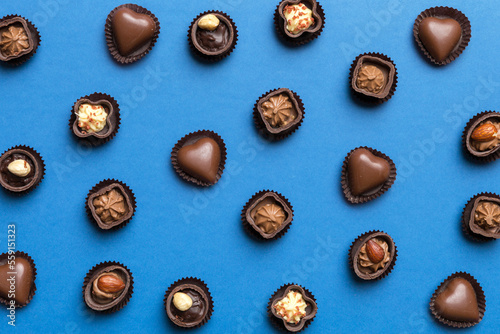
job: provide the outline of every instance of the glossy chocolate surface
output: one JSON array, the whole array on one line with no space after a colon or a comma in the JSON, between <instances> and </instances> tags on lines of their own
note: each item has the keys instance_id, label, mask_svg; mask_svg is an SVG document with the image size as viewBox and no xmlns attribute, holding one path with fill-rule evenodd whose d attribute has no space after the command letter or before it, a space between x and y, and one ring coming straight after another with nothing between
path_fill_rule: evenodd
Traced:
<instances>
[{"instance_id":1,"label":"glossy chocolate surface","mask_svg":"<svg viewBox=\"0 0 500 334\"><path fill-rule=\"evenodd\" d=\"M481 159L487 159L491 158L496 159L500 148L500 145L497 145L488 150L481 151L477 150L474 144L474 140L471 138L472 134L477 127L481 124L488 122L496 123L500 123L500 112L490 111L488 112L484 112L475 116L470 120L466 126L464 131L465 141L465 147L470 154L475 157Z\"/></svg>"},{"instance_id":2,"label":"glossy chocolate surface","mask_svg":"<svg viewBox=\"0 0 500 334\"><path fill-rule=\"evenodd\" d=\"M213 311L213 303L212 298L208 289L204 282L196 278L184 278L172 284L167 291L164 299L165 305L165 310L170 320L176 325L180 327L187 328L199 327L209 320ZM174 299L174 295L179 292L187 294L192 299L192 304L190 308L184 311L178 310L173 301Z\"/></svg>"},{"instance_id":3,"label":"glossy chocolate surface","mask_svg":"<svg viewBox=\"0 0 500 334\"><path fill-rule=\"evenodd\" d=\"M366 233L357 238L351 247L350 252L350 260L355 274L360 278L364 280L368 280L379 279L384 277L391 272L395 262L396 256L396 247L392 238L384 232L375 231ZM389 259L383 266L381 266L375 271L369 269L360 265L359 260L362 247L370 240L375 238L385 241L388 245Z\"/></svg>"},{"instance_id":4,"label":"glossy chocolate surface","mask_svg":"<svg viewBox=\"0 0 500 334\"><path fill-rule=\"evenodd\" d=\"M202 29L198 27L196 34L196 38L200 46L205 50L212 52L217 52L224 49L230 41L230 32L225 22L220 21L219 26L213 31Z\"/></svg>"},{"instance_id":5,"label":"glossy chocolate surface","mask_svg":"<svg viewBox=\"0 0 500 334\"><path fill-rule=\"evenodd\" d=\"M446 282L439 292L434 301L434 306L437 314L448 320L463 322L478 322L480 317L476 294L474 289L470 282L463 278L457 277Z\"/></svg>"},{"instance_id":6,"label":"glossy chocolate surface","mask_svg":"<svg viewBox=\"0 0 500 334\"><path fill-rule=\"evenodd\" d=\"M462 27L457 21L451 18L427 17L420 22L419 29L419 36L423 44L431 56L438 62L442 62L459 46L462 34Z\"/></svg>"},{"instance_id":7,"label":"glossy chocolate surface","mask_svg":"<svg viewBox=\"0 0 500 334\"><path fill-rule=\"evenodd\" d=\"M230 53L236 44L236 29L231 19L223 13L215 12L206 12L197 16L190 29L190 40L195 49L204 56L213 57L226 55ZM203 29L198 26L199 21L207 14L215 15L219 20L219 26L213 31Z\"/></svg>"},{"instance_id":8,"label":"glossy chocolate surface","mask_svg":"<svg viewBox=\"0 0 500 334\"><path fill-rule=\"evenodd\" d=\"M112 264L106 265L107 264L99 265L88 274L85 280L84 293L84 299L87 305L92 309L96 311L112 311L112 309L117 310L122 307L121 302L126 303L130 297L131 293L132 277L128 270L124 267L118 264L110 263ZM96 297L93 292L93 282L103 273L109 273L111 272L118 274L125 285L125 287L117 298L111 299L107 302Z\"/></svg>"},{"instance_id":9,"label":"glossy chocolate surface","mask_svg":"<svg viewBox=\"0 0 500 334\"><path fill-rule=\"evenodd\" d=\"M28 185L33 181L36 176L36 171L37 167L31 158L26 154L18 151L8 155L0 161L0 170L2 181L13 187L20 188L24 187ZM9 164L15 160L23 160L29 165L31 170L28 175L21 177L15 175L8 170Z\"/></svg>"},{"instance_id":10,"label":"glossy chocolate surface","mask_svg":"<svg viewBox=\"0 0 500 334\"><path fill-rule=\"evenodd\" d=\"M24 305L28 303L31 291L33 287L34 279L34 273L31 264L27 259L17 256L15 259L15 264L9 264L9 259L2 260L0 263L0 295L3 299L10 300L9 295L10 293L12 295L11 285L15 280L15 297L14 299L17 305ZM14 278L14 280L10 279Z\"/></svg>"},{"instance_id":11,"label":"glossy chocolate surface","mask_svg":"<svg viewBox=\"0 0 500 334\"><path fill-rule=\"evenodd\" d=\"M122 7L116 11L112 19L112 24L113 34L119 53L123 56L129 56L136 51L146 49L152 40L156 29L156 22L148 15L138 13L130 8Z\"/></svg>"},{"instance_id":12,"label":"glossy chocolate surface","mask_svg":"<svg viewBox=\"0 0 500 334\"><path fill-rule=\"evenodd\" d=\"M206 297L198 291L187 287L176 292L182 292L186 294L191 298L193 303L191 307L187 311L182 311L176 308L174 304L172 298L171 304L169 309L172 316L176 318L180 322L186 324L191 324L196 323L202 320L205 316L207 312L207 304Z\"/></svg>"},{"instance_id":13,"label":"glossy chocolate surface","mask_svg":"<svg viewBox=\"0 0 500 334\"><path fill-rule=\"evenodd\" d=\"M203 181L208 183L212 183L216 182L221 160L221 151L217 142L213 138L205 137L197 140L191 143L187 142L184 146L179 149L177 156L178 163L181 169L190 175Z\"/></svg>"},{"instance_id":14,"label":"glossy chocolate surface","mask_svg":"<svg viewBox=\"0 0 500 334\"><path fill-rule=\"evenodd\" d=\"M384 183L388 180L391 168L389 162L385 159L376 156L368 150L363 148L359 148L350 155L348 165L348 182L351 193L355 196L366 196L375 193L381 189Z\"/></svg>"},{"instance_id":15,"label":"glossy chocolate surface","mask_svg":"<svg viewBox=\"0 0 500 334\"><path fill-rule=\"evenodd\" d=\"M374 55L362 55L357 61L356 66L352 74L352 78L351 85L355 92L371 97L382 99L386 97L390 94L393 84L395 80L396 70L394 64L391 62L381 58ZM364 66L368 66L369 65L373 66L381 72L384 77L383 80L384 83L382 89L376 92L371 92L363 87L358 87L358 80L360 72Z\"/></svg>"}]
</instances>

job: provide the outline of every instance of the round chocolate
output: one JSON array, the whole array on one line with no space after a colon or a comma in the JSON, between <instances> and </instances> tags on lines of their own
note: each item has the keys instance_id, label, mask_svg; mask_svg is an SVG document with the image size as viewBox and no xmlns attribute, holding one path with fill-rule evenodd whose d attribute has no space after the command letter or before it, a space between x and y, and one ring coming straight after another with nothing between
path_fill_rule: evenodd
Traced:
<instances>
[{"instance_id":1,"label":"round chocolate","mask_svg":"<svg viewBox=\"0 0 500 334\"><path fill-rule=\"evenodd\" d=\"M415 21L413 30L415 41L426 57L433 63L437 65L445 65L450 63L457 58L464 50L470 41L471 35L471 24L467 17L457 9L448 7L432 7L421 12Z\"/></svg>"},{"instance_id":2,"label":"round chocolate","mask_svg":"<svg viewBox=\"0 0 500 334\"><path fill-rule=\"evenodd\" d=\"M207 11L200 14L193 20L188 32L188 39L192 49L198 55L207 60L214 61L223 59L233 51L236 45L238 36L236 26L230 17L225 13L218 11ZM199 27L199 23L202 18L210 14L216 16L219 21L218 26L213 30L204 29Z\"/></svg>"},{"instance_id":3,"label":"round chocolate","mask_svg":"<svg viewBox=\"0 0 500 334\"><path fill-rule=\"evenodd\" d=\"M242 211L241 216L243 225L250 234L260 239L268 240L277 239L284 235L291 226L293 219L293 208L289 201L281 194L270 190L263 190L253 195L251 199L247 202ZM259 215L259 210L264 210L258 220L255 216ZM272 208L269 206L275 206Z\"/></svg>"},{"instance_id":4,"label":"round chocolate","mask_svg":"<svg viewBox=\"0 0 500 334\"><path fill-rule=\"evenodd\" d=\"M206 323L211 317L213 310L213 301L207 286L204 282L196 278L184 278L177 281L170 286L166 292L164 301L166 313L171 321L179 327L188 328L198 327ZM177 293L183 293L187 295L191 298L192 304L187 310L179 310L174 303L174 295Z\"/></svg>"},{"instance_id":5,"label":"round chocolate","mask_svg":"<svg viewBox=\"0 0 500 334\"><path fill-rule=\"evenodd\" d=\"M393 61L386 55L378 53L365 53L359 55L353 62L351 66L349 81L350 86L354 95L361 100L368 103L380 104L388 100L393 96L397 86L397 70ZM368 88L376 83L381 86L376 90ZM372 71L365 73L368 67L372 67Z\"/></svg>"},{"instance_id":6,"label":"round chocolate","mask_svg":"<svg viewBox=\"0 0 500 334\"><path fill-rule=\"evenodd\" d=\"M253 118L257 127L266 138L273 140L279 140L287 137L297 130L301 125L305 116L305 108L299 95L287 88L279 88L268 92L261 96L257 101L254 107Z\"/></svg>"},{"instance_id":7,"label":"round chocolate","mask_svg":"<svg viewBox=\"0 0 500 334\"><path fill-rule=\"evenodd\" d=\"M105 29L106 42L109 50L113 58L118 62L122 64L127 64L132 63L142 58L150 52L157 40L160 30L160 24L155 15L145 8L134 4L125 4L117 7L111 11L106 20Z\"/></svg>"},{"instance_id":8,"label":"round chocolate","mask_svg":"<svg viewBox=\"0 0 500 334\"><path fill-rule=\"evenodd\" d=\"M34 55L41 41L40 35L36 27L28 20L23 17L16 15L8 15L0 19L0 59L3 63L16 66L22 64Z\"/></svg>"},{"instance_id":9,"label":"round chocolate","mask_svg":"<svg viewBox=\"0 0 500 334\"><path fill-rule=\"evenodd\" d=\"M97 92L90 95L82 97L75 102L72 109L69 124L71 130L76 137L83 142L91 144L95 146L105 143L114 138L120 127L120 110L117 101L109 95L102 93L97 93ZM81 105L88 104L92 106L99 106L103 107L107 115L106 120L106 124L102 130L95 132L88 132L79 127L79 120L77 114Z\"/></svg>"},{"instance_id":10,"label":"round chocolate","mask_svg":"<svg viewBox=\"0 0 500 334\"><path fill-rule=\"evenodd\" d=\"M101 312L110 313L115 312L123 308L129 301L133 292L133 279L132 274L128 268L119 262L103 262L93 267L87 274L84 280L83 289L83 298L88 307L96 311ZM100 274L112 273L117 275L124 284L124 288L115 296L108 300L100 298L98 296L94 291L94 281L99 278Z\"/></svg>"},{"instance_id":11,"label":"round chocolate","mask_svg":"<svg viewBox=\"0 0 500 334\"><path fill-rule=\"evenodd\" d=\"M481 287L475 278L470 274L463 272L458 272L451 275L443 281L435 291L431 298L430 305L430 309L435 318L440 322L446 325L457 328L464 328L473 326L479 323L483 318L485 311L486 302L484 293Z\"/></svg>"},{"instance_id":12,"label":"round chocolate","mask_svg":"<svg viewBox=\"0 0 500 334\"><path fill-rule=\"evenodd\" d=\"M465 206L462 216L462 227L465 233L473 239L479 241L488 241L498 239L500 238L500 196L493 193L480 193L471 198Z\"/></svg>"},{"instance_id":13,"label":"round chocolate","mask_svg":"<svg viewBox=\"0 0 500 334\"><path fill-rule=\"evenodd\" d=\"M0 157L0 183L6 190L20 194L26 193L34 189L40 183L44 176L45 170L45 165L39 153L30 147L19 145L21 146L16 146L4 152ZM19 176L9 171L9 165L16 160L23 160L25 163L25 168L30 170L27 175Z\"/></svg>"},{"instance_id":14,"label":"round chocolate","mask_svg":"<svg viewBox=\"0 0 500 334\"><path fill-rule=\"evenodd\" d=\"M206 130L201 130L193 133L190 133L179 140L173 148L171 154L171 161L175 171L185 180L196 184L200 186L208 186L213 185L218 182L224 170L226 158L226 148L223 140L217 133Z\"/></svg>"},{"instance_id":15,"label":"round chocolate","mask_svg":"<svg viewBox=\"0 0 500 334\"><path fill-rule=\"evenodd\" d=\"M89 192L86 199L86 209L89 216L102 230L115 230L124 227L132 218L135 212L136 206L136 199L131 189L124 183L120 181L112 179L106 179L95 185Z\"/></svg>"},{"instance_id":16,"label":"round chocolate","mask_svg":"<svg viewBox=\"0 0 500 334\"><path fill-rule=\"evenodd\" d=\"M357 277L363 280L368 280L381 279L387 276L392 270L395 264L397 257L397 248L392 238L384 232L378 231L370 231L359 236L352 244L349 253L349 261L350 265ZM380 247L377 249L371 246L369 250L366 248L371 239L376 245L380 245L377 241L383 241L387 246L387 251ZM365 262L366 266L362 266L360 263L360 258L363 246L365 246L365 250L366 258L362 261L370 261L370 264ZM378 260L373 260L372 254L377 255L377 252L383 252ZM368 267L375 267L372 269Z\"/></svg>"},{"instance_id":17,"label":"round chocolate","mask_svg":"<svg viewBox=\"0 0 500 334\"><path fill-rule=\"evenodd\" d=\"M35 278L36 280L36 268L33 259L27 254L23 252L17 251L14 253L4 253L0 255L0 302L8 306L11 305L11 300L14 300L16 308L21 308L27 305L32 299L36 291ZM13 275L15 278L15 295L12 299L11 287Z\"/></svg>"},{"instance_id":18,"label":"round chocolate","mask_svg":"<svg viewBox=\"0 0 500 334\"><path fill-rule=\"evenodd\" d=\"M500 113L495 111L486 111L476 115L470 119L464 129L462 140L465 151L474 159L481 162L490 162L500 158L500 140L496 138L497 133L492 137L490 141L481 140L481 142L475 141L472 137L475 130L480 126L487 123L497 124L500 128ZM492 147L484 150L479 150L477 145L485 145L485 144ZM491 143L491 145L487 144Z\"/></svg>"},{"instance_id":19,"label":"round chocolate","mask_svg":"<svg viewBox=\"0 0 500 334\"><path fill-rule=\"evenodd\" d=\"M315 297L310 291L303 287L294 283L289 283L279 288L271 297L268 304L268 313L273 325L279 329L285 330L291 332L300 332L309 326L313 321L317 313L318 309ZM276 304L286 297L290 291L295 291L301 294L303 299L306 304L305 312L305 316L301 318L298 323L287 322L276 310Z\"/></svg>"},{"instance_id":20,"label":"round chocolate","mask_svg":"<svg viewBox=\"0 0 500 334\"><path fill-rule=\"evenodd\" d=\"M280 2L275 11L274 19L275 27L278 33L283 39L286 42L296 46L305 44L315 39L322 33L325 23L325 17L323 9L318 1L314 0L285 0ZM315 21L307 28L296 34L291 33L287 28L287 20L285 16L285 7L290 5L291 6L300 4L301 3L306 6L312 12L311 16Z\"/></svg>"}]
</instances>

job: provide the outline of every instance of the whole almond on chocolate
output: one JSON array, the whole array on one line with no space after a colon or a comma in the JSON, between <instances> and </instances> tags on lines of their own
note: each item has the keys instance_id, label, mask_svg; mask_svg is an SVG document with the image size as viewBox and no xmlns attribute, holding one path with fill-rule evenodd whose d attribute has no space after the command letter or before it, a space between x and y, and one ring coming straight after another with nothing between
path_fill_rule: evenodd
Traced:
<instances>
[{"instance_id":1,"label":"whole almond on chocolate","mask_svg":"<svg viewBox=\"0 0 500 334\"><path fill-rule=\"evenodd\" d=\"M367 241L366 246L366 250L368 258L374 263L378 263L382 261L384 259L385 255L384 249L376 242L372 239L371 239Z\"/></svg>"},{"instance_id":2,"label":"whole almond on chocolate","mask_svg":"<svg viewBox=\"0 0 500 334\"><path fill-rule=\"evenodd\" d=\"M484 123L476 128L471 135L471 139L481 142L487 142L496 138L497 136L497 129L493 124L489 123Z\"/></svg>"},{"instance_id":3,"label":"whole almond on chocolate","mask_svg":"<svg viewBox=\"0 0 500 334\"><path fill-rule=\"evenodd\" d=\"M107 293L114 293L122 291L125 287L124 283L120 278L113 275L104 275L99 278L99 279L97 283L99 289Z\"/></svg>"}]
</instances>

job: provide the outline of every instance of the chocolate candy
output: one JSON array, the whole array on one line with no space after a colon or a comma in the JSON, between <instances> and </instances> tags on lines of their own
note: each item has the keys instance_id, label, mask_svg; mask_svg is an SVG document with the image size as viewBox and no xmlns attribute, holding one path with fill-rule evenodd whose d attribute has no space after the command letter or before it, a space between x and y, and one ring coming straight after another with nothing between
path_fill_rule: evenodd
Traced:
<instances>
[{"instance_id":1,"label":"chocolate candy","mask_svg":"<svg viewBox=\"0 0 500 334\"><path fill-rule=\"evenodd\" d=\"M493 193L480 193L471 198L465 206L462 217L462 223L463 231L474 240L481 241L486 241L498 239L500 238L500 196Z\"/></svg>"},{"instance_id":2,"label":"chocolate candy","mask_svg":"<svg viewBox=\"0 0 500 334\"><path fill-rule=\"evenodd\" d=\"M378 104L382 103L390 99L393 95L396 89L397 83L397 70L393 61L385 55L377 53L366 53L358 56L354 61L352 65L349 79L352 90L355 96L366 102Z\"/></svg>"},{"instance_id":3,"label":"chocolate candy","mask_svg":"<svg viewBox=\"0 0 500 334\"><path fill-rule=\"evenodd\" d=\"M45 165L39 153L30 147L20 145L22 146L16 146L3 153L0 157L0 183L6 190L20 194L24 194L34 189L40 183L44 176L45 170Z\"/></svg>"},{"instance_id":4,"label":"chocolate candy","mask_svg":"<svg viewBox=\"0 0 500 334\"><path fill-rule=\"evenodd\" d=\"M234 50L237 40L237 30L235 25L231 18L225 13L218 11L207 11L197 16L193 21L188 31L189 41L192 50L199 56L210 61L215 61L223 59L227 56Z\"/></svg>"},{"instance_id":5,"label":"chocolate candy","mask_svg":"<svg viewBox=\"0 0 500 334\"><path fill-rule=\"evenodd\" d=\"M445 280L441 284L434 293L431 299L430 305L431 311L437 320L447 325L460 328L473 326L480 322L484 316L485 308L485 298L483 290L477 281L468 273L459 272L450 276Z\"/></svg>"},{"instance_id":6,"label":"chocolate candy","mask_svg":"<svg viewBox=\"0 0 500 334\"><path fill-rule=\"evenodd\" d=\"M170 320L179 327L188 328L198 327L204 325L211 317L213 310L213 303L211 295L205 283L201 279L191 277L178 280L169 287L165 294L164 302L165 306L165 310Z\"/></svg>"},{"instance_id":7,"label":"chocolate candy","mask_svg":"<svg viewBox=\"0 0 500 334\"><path fill-rule=\"evenodd\" d=\"M36 274L36 269L33 260L28 254L18 251L12 254L6 253L0 254L0 301L6 305L11 305L11 301L15 302L15 307L19 308L28 304L31 300L36 290L35 282Z\"/></svg>"},{"instance_id":8,"label":"chocolate candy","mask_svg":"<svg viewBox=\"0 0 500 334\"><path fill-rule=\"evenodd\" d=\"M349 261L350 265L357 277L363 280L370 280L381 279L387 276L392 270L395 264L397 256L397 249L393 240L387 233L378 231L370 231L358 237L352 244L349 253Z\"/></svg>"},{"instance_id":9,"label":"chocolate candy","mask_svg":"<svg viewBox=\"0 0 500 334\"><path fill-rule=\"evenodd\" d=\"M342 185L346 199L352 203L362 203L378 197L391 187L396 177L396 171L395 166L391 159L382 153L367 147L361 147L353 150L348 154L344 162L342 177Z\"/></svg>"},{"instance_id":10,"label":"chocolate candy","mask_svg":"<svg viewBox=\"0 0 500 334\"><path fill-rule=\"evenodd\" d=\"M464 148L468 155L475 160L483 162L490 162L500 158L500 113L495 111L486 111L481 113L480 113L471 118L465 127L462 138Z\"/></svg>"},{"instance_id":11,"label":"chocolate candy","mask_svg":"<svg viewBox=\"0 0 500 334\"><path fill-rule=\"evenodd\" d=\"M128 268L122 264L117 262L103 262L93 267L87 274L84 280L83 289L83 297L87 306L92 309L99 312L110 313L115 312L123 308L129 301L133 292L133 279L132 274Z\"/></svg>"},{"instance_id":12,"label":"chocolate candy","mask_svg":"<svg viewBox=\"0 0 500 334\"><path fill-rule=\"evenodd\" d=\"M293 283L291 284L287 284L278 289L271 297L268 304L268 311L273 325L280 329L290 332L298 332L308 327L314 319L318 311L318 307L315 299L311 292L299 285Z\"/></svg>"},{"instance_id":13,"label":"chocolate candy","mask_svg":"<svg viewBox=\"0 0 500 334\"><path fill-rule=\"evenodd\" d=\"M289 201L282 194L269 190L264 190L255 194L247 203L242 210L241 217L243 225L251 235L261 239L270 240L279 238L287 232L291 225L293 220L293 209Z\"/></svg>"},{"instance_id":14,"label":"chocolate candy","mask_svg":"<svg viewBox=\"0 0 500 334\"><path fill-rule=\"evenodd\" d=\"M112 179L108 179L102 181L92 188L89 193L86 200L86 207L89 217L96 223L98 227L104 230L116 229L121 228L127 224L132 218L135 212L136 204L136 200L132 191L125 183Z\"/></svg>"},{"instance_id":15,"label":"chocolate candy","mask_svg":"<svg viewBox=\"0 0 500 334\"><path fill-rule=\"evenodd\" d=\"M159 35L160 26L157 18L151 12L144 8L133 4L126 4L116 7L108 16L105 27L106 39L109 50L114 58L119 62L123 64L134 62L145 56L153 47Z\"/></svg>"},{"instance_id":16,"label":"chocolate candy","mask_svg":"<svg viewBox=\"0 0 500 334\"><path fill-rule=\"evenodd\" d=\"M9 15L0 19L0 61L13 65L18 65L26 61L35 53L37 48L40 43L40 36L38 31L34 25L28 20L20 16L14 15Z\"/></svg>"},{"instance_id":17,"label":"chocolate candy","mask_svg":"<svg viewBox=\"0 0 500 334\"><path fill-rule=\"evenodd\" d=\"M287 137L297 130L301 125L305 116L305 109L301 99L296 93L286 88L280 88L268 92L261 96L257 101L254 107L253 117L256 125L260 132L267 138L271 140L279 140Z\"/></svg>"},{"instance_id":18,"label":"chocolate candy","mask_svg":"<svg viewBox=\"0 0 500 334\"><path fill-rule=\"evenodd\" d=\"M82 97L76 101L73 106L69 123L70 128L74 135L81 141L96 146L105 143L114 138L119 129L121 119L119 106L116 100L112 97L106 94L96 92L87 96Z\"/></svg>"},{"instance_id":19,"label":"chocolate candy","mask_svg":"<svg viewBox=\"0 0 500 334\"><path fill-rule=\"evenodd\" d=\"M215 184L220 178L224 169L226 154L226 150L225 145L221 137L212 131L201 130L187 135L178 141L172 150L171 159L173 166L177 173L186 180L202 186L207 186Z\"/></svg>"},{"instance_id":20,"label":"chocolate candy","mask_svg":"<svg viewBox=\"0 0 500 334\"><path fill-rule=\"evenodd\" d=\"M471 31L470 22L464 14L454 8L444 7L433 7L422 12L415 21L414 28L414 36L417 43L426 56L434 63L438 65L446 65L458 57L463 51L468 44L471 36Z\"/></svg>"},{"instance_id":21,"label":"chocolate candy","mask_svg":"<svg viewBox=\"0 0 500 334\"><path fill-rule=\"evenodd\" d=\"M322 8L318 1L314 0L283 0L277 7L275 13L274 21L277 32L283 39L286 42L297 46L305 44L316 38L321 34L325 24L325 16Z\"/></svg>"}]
</instances>

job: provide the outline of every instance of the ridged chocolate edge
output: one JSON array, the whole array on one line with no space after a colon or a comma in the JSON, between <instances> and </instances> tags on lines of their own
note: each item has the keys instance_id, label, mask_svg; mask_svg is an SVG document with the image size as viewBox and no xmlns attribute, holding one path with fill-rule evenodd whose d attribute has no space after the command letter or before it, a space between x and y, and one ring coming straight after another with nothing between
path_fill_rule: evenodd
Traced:
<instances>
[{"instance_id":1,"label":"ridged chocolate edge","mask_svg":"<svg viewBox=\"0 0 500 334\"><path fill-rule=\"evenodd\" d=\"M16 67L24 63L32 57L36 52L38 47L41 43L41 37L39 32L35 25L30 21L22 16L15 14L11 15L8 15L1 18L0 23L1 21L16 17L22 18L26 23L29 28L32 35L34 44L33 48L31 52L20 57L5 62L1 62L1 63L9 65Z\"/></svg>"},{"instance_id":2,"label":"ridged chocolate edge","mask_svg":"<svg viewBox=\"0 0 500 334\"><path fill-rule=\"evenodd\" d=\"M478 234L474 233L470 228L469 223L472 213L473 214L472 210L475 202L477 198L484 196L486 197L495 198L500 200L500 196L494 193L486 192L477 194L471 198L466 204L463 210L461 222L463 233L471 239L479 242L496 240L497 238L492 237L488 237Z\"/></svg>"},{"instance_id":3,"label":"ridged chocolate edge","mask_svg":"<svg viewBox=\"0 0 500 334\"><path fill-rule=\"evenodd\" d=\"M2 156L7 153L11 150L15 149L19 149L27 151L33 155L37 161L33 163L40 163L36 165L41 169L41 170L38 178L36 182L29 188L23 191L14 191L4 187L2 181L0 184L5 190L12 194L19 195L19 196L28 194L32 191L41 183L44 178L45 174L45 165L44 161L42 157L36 150L31 147L23 145L18 145L13 147L3 152L0 156Z\"/></svg>"},{"instance_id":4,"label":"ridged chocolate edge","mask_svg":"<svg viewBox=\"0 0 500 334\"><path fill-rule=\"evenodd\" d=\"M500 156L500 145L496 148L494 148L492 153L488 155L483 157L479 157L469 150L467 143L468 138L468 133L473 125L481 118L488 114L492 114L492 117L496 116L500 118L500 113L495 111L485 111L477 114L470 119L466 125L463 132L462 137L462 144L463 148L467 154L467 157L471 158L474 161L484 163L488 163L497 160Z\"/></svg>"}]
</instances>

